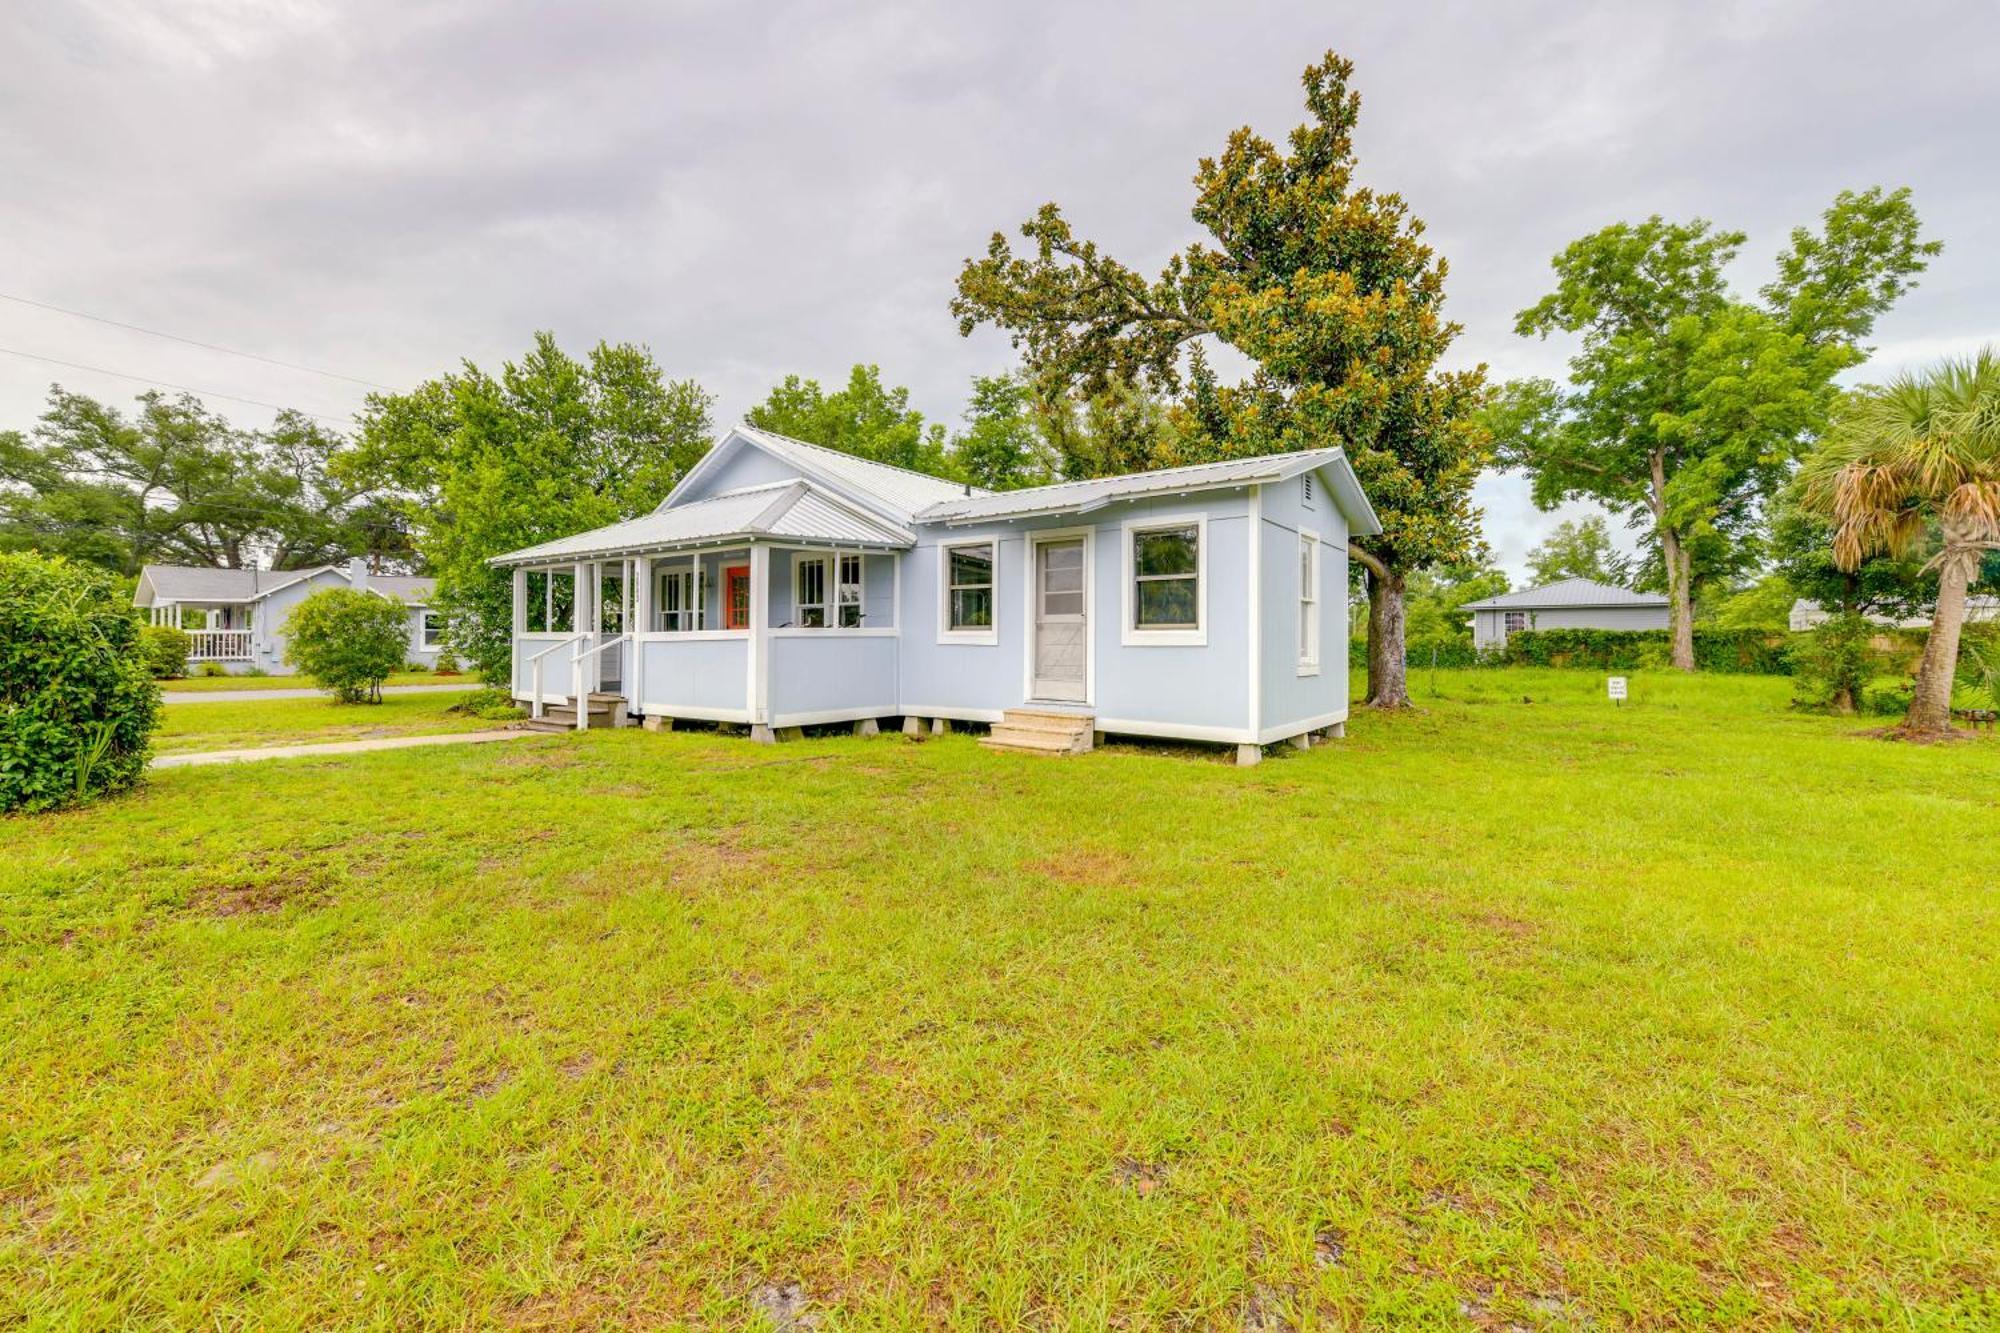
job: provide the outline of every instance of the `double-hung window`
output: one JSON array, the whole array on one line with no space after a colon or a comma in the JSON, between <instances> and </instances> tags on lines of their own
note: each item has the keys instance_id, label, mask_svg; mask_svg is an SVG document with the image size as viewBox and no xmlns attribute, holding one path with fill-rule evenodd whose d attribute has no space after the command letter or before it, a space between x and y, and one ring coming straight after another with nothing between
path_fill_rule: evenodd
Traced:
<instances>
[{"instance_id":1,"label":"double-hung window","mask_svg":"<svg viewBox=\"0 0 2000 1333\"><path fill-rule=\"evenodd\" d=\"M1303 530L1299 533L1299 549L1298 670L1301 675L1317 674L1320 664L1320 554L1317 534Z\"/></svg>"},{"instance_id":2,"label":"double-hung window","mask_svg":"<svg viewBox=\"0 0 2000 1333\"><path fill-rule=\"evenodd\" d=\"M858 552L835 556L837 575L835 581L835 625L844 629L861 627L863 615L863 558Z\"/></svg>"},{"instance_id":3,"label":"double-hung window","mask_svg":"<svg viewBox=\"0 0 2000 1333\"><path fill-rule=\"evenodd\" d=\"M806 628L824 628L829 624L828 600L827 558L822 556L796 556L794 566L794 625Z\"/></svg>"},{"instance_id":4,"label":"double-hung window","mask_svg":"<svg viewBox=\"0 0 2000 1333\"><path fill-rule=\"evenodd\" d=\"M696 611L695 574L692 567L662 571L658 576L657 605L656 614L658 630L666 632L687 632L698 628Z\"/></svg>"},{"instance_id":5,"label":"double-hung window","mask_svg":"<svg viewBox=\"0 0 2000 1333\"><path fill-rule=\"evenodd\" d=\"M794 625L804 628L861 628L863 618L863 557L860 553L799 555L794 558Z\"/></svg>"},{"instance_id":6,"label":"double-hung window","mask_svg":"<svg viewBox=\"0 0 2000 1333\"><path fill-rule=\"evenodd\" d=\"M446 629L446 619L443 613L434 611L425 611L422 616L420 646L422 650L429 651L441 649L444 645Z\"/></svg>"},{"instance_id":7,"label":"double-hung window","mask_svg":"<svg viewBox=\"0 0 2000 1333\"><path fill-rule=\"evenodd\" d=\"M1134 521L1126 526L1125 579L1125 610L1121 641L1129 646L1205 644L1205 608L1206 518L1199 516L1162 522Z\"/></svg>"},{"instance_id":8,"label":"double-hung window","mask_svg":"<svg viewBox=\"0 0 2000 1333\"><path fill-rule=\"evenodd\" d=\"M945 545L941 549L941 584L940 641L992 643L996 641L996 571L997 543L990 540Z\"/></svg>"},{"instance_id":9,"label":"double-hung window","mask_svg":"<svg viewBox=\"0 0 2000 1333\"><path fill-rule=\"evenodd\" d=\"M1503 629L1508 633L1523 631L1529 629L1528 616L1525 611L1505 611L1503 615Z\"/></svg>"}]
</instances>

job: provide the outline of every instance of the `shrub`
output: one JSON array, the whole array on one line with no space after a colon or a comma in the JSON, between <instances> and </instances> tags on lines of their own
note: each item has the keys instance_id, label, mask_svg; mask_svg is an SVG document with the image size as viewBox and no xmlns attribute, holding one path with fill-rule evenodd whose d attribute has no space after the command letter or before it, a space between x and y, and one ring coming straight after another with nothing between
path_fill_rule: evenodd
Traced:
<instances>
[{"instance_id":1,"label":"shrub","mask_svg":"<svg viewBox=\"0 0 2000 1333\"><path fill-rule=\"evenodd\" d=\"M195 670L195 676L206 679L222 678L229 674L226 669L218 662L208 661L199 664Z\"/></svg>"},{"instance_id":2,"label":"shrub","mask_svg":"<svg viewBox=\"0 0 2000 1333\"><path fill-rule=\"evenodd\" d=\"M148 653L140 642L140 624L108 575L97 568L25 552L0 554L0 811L49 809L128 787L144 773L161 704Z\"/></svg>"},{"instance_id":3,"label":"shrub","mask_svg":"<svg viewBox=\"0 0 2000 1333\"><path fill-rule=\"evenodd\" d=\"M186 675L192 640L186 632L173 626L148 624L140 628L140 645L154 679L176 679Z\"/></svg>"},{"instance_id":4,"label":"shrub","mask_svg":"<svg viewBox=\"0 0 2000 1333\"><path fill-rule=\"evenodd\" d=\"M408 636L408 609L399 600L344 587L319 590L302 600L288 616L285 627L287 639L286 660L342 702L379 702L381 682L403 665Z\"/></svg>"},{"instance_id":5,"label":"shrub","mask_svg":"<svg viewBox=\"0 0 2000 1333\"><path fill-rule=\"evenodd\" d=\"M1864 690L1861 701L1863 711L1871 715L1886 716L1906 716L1912 702L1914 693L1914 679L1908 679L1894 684L1873 686Z\"/></svg>"},{"instance_id":6,"label":"shrub","mask_svg":"<svg viewBox=\"0 0 2000 1333\"><path fill-rule=\"evenodd\" d=\"M1865 688L1881 669L1883 656L1874 648L1875 627L1864 616L1848 613L1831 617L1808 634L1800 635L1789 651L1795 677L1794 706L1811 710L1850 713L1863 700Z\"/></svg>"},{"instance_id":7,"label":"shrub","mask_svg":"<svg viewBox=\"0 0 2000 1333\"><path fill-rule=\"evenodd\" d=\"M516 720L525 715L506 690L496 687L487 687L473 693L451 706L445 711L490 720Z\"/></svg>"},{"instance_id":8,"label":"shrub","mask_svg":"<svg viewBox=\"0 0 2000 1333\"><path fill-rule=\"evenodd\" d=\"M427 674L431 668L423 662L413 660L404 664L403 671L412 674Z\"/></svg>"},{"instance_id":9,"label":"shrub","mask_svg":"<svg viewBox=\"0 0 2000 1333\"><path fill-rule=\"evenodd\" d=\"M434 670L437 675L453 675L460 674L461 669L455 656L450 648L446 647L440 650Z\"/></svg>"}]
</instances>

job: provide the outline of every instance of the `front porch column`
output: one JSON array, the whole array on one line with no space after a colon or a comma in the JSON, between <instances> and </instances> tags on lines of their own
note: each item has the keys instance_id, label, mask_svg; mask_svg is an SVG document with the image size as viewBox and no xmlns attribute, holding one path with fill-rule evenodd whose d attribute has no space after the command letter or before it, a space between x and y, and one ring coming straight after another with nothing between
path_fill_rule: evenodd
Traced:
<instances>
[{"instance_id":1,"label":"front porch column","mask_svg":"<svg viewBox=\"0 0 2000 1333\"><path fill-rule=\"evenodd\" d=\"M750 548L750 629L748 659L748 704L753 723L753 737L760 727L768 734L769 710L768 686L769 672L769 587L770 548L762 544L752 544Z\"/></svg>"},{"instance_id":2,"label":"front porch column","mask_svg":"<svg viewBox=\"0 0 2000 1333\"><path fill-rule=\"evenodd\" d=\"M626 625L626 632L632 636L629 641L630 680L627 685L630 704L636 710L642 708L644 655L639 635L651 630L654 616L652 558L648 556L634 558L630 563L632 587L631 603L633 610L631 622Z\"/></svg>"},{"instance_id":3,"label":"front porch column","mask_svg":"<svg viewBox=\"0 0 2000 1333\"><path fill-rule=\"evenodd\" d=\"M517 566L512 573L512 634L517 639L525 633L527 628L527 568Z\"/></svg>"}]
</instances>

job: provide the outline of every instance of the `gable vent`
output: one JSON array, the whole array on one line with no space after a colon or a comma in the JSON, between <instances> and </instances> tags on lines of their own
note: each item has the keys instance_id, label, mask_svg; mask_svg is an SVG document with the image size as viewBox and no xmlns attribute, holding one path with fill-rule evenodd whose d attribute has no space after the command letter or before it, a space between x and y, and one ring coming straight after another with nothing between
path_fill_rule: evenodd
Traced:
<instances>
[{"instance_id":1,"label":"gable vent","mask_svg":"<svg viewBox=\"0 0 2000 1333\"><path fill-rule=\"evenodd\" d=\"M1314 478L1309 474L1303 478L1303 499L1305 504L1310 505L1314 503L1315 495Z\"/></svg>"}]
</instances>

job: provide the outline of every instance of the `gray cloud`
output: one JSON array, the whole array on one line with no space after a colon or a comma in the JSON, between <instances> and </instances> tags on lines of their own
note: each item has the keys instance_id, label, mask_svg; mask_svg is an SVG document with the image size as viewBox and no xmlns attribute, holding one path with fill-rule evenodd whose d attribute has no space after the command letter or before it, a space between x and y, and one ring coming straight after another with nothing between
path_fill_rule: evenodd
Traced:
<instances>
[{"instance_id":1,"label":"gray cloud","mask_svg":"<svg viewBox=\"0 0 2000 1333\"><path fill-rule=\"evenodd\" d=\"M1549 254L1577 234L1621 217L1700 214L1751 233L1739 279L1754 288L1790 226L1811 221L1840 187L1908 183L1947 254L1879 330L1875 372L2000 338L2000 266L1985 243L1998 203L1989 134L2000 99L1989 69L2000 13L1986 4L1769 4L1069 5L532 5L100 0L64 6L16 6L0 20L10 71L0 90L0 224L9 242L5 290L393 384L518 353L538 326L579 347L601 338L647 342L671 373L701 379L733 417L787 371L837 378L853 360L876 360L933 415L955 417L969 377L1010 363L1003 337L958 338L945 307L959 262L1049 198L1116 254L1150 266L1189 239L1190 174L1239 123L1279 136L1298 118L1298 71L1328 45L1355 58L1365 106L1359 142L1365 180L1407 196L1452 264L1451 311L1466 327L1459 354L1502 375L1560 373L1567 348L1516 339L1511 314L1543 291ZM0 302L0 346L343 416L359 401L354 388ZM139 385L0 356L0 425L29 425L51 380L120 399ZM1512 568L1555 518L1534 512L1517 477L1483 483L1491 543ZM253 425L269 414L218 403Z\"/></svg>"}]
</instances>

